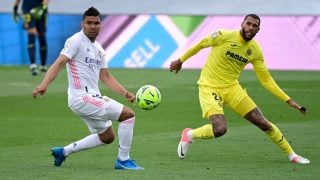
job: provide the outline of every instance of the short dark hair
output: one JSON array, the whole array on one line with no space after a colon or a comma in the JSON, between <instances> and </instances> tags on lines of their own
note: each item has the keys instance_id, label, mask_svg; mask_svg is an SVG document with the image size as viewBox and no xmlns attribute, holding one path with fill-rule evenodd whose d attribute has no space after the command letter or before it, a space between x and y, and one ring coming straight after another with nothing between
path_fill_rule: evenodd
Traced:
<instances>
[{"instance_id":1,"label":"short dark hair","mask_svg":"<svg viewBox=\"0 0 320 180\"><path fill-rule=\"evenodd\" d=\"M260 17L256 14L247 14L244 19L243 21L244 21L249 17L251 17L258 20L259 22L259 26L261 23Z\"/></svg>"},{"instance_id":2,"label":"short dark hair","mask_svg":"<svg viewBox=\"0 0 320 180\"><path fill-rule=\"evenodd\" d=\"M99 16L101 18L100 12L95 8L93 7L88 8L86 11L85 11L83 15L82 20L84 20L86 16Z\"/></svg>"}]
</instances>

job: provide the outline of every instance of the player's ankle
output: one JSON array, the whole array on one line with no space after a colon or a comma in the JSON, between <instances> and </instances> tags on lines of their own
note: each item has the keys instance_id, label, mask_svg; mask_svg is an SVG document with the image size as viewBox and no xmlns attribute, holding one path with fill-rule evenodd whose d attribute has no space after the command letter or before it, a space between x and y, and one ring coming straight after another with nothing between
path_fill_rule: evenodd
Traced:
<instances>
[{"instance_id":1,"label":"player's ankle","mask_svg":"<svg viewBox=\"0 0 320 180\"><path fill-rule=\"evenodd\" d=\"M297 156L299 156L294 152L293 152L289 154L288 157L290 161L292 160Z\"/></svg>"}]
</instances>

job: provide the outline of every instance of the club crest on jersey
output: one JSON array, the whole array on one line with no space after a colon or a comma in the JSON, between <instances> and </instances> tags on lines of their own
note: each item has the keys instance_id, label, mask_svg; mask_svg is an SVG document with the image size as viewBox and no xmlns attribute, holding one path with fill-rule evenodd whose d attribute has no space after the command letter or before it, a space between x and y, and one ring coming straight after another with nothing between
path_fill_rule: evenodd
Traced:
<instances>
[{"instance_id":1,"label":"club crest on jersey","mask_svg":"<svg viewBox=\"0 0 320 180\"><path fill-rule=\"evenodd\" d=\"M252 50L250 49L248 49L246 53L246 56L250 56L252 54Z\"/></svg>"}]
</instances>

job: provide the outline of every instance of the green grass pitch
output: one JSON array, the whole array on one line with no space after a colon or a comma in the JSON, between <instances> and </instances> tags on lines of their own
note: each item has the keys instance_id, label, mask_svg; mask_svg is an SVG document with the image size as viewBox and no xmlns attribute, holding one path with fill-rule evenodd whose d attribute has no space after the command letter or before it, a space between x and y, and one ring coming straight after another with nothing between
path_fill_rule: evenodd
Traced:
<instances>
[{"instance_id":1,"label":"green grass pitch","mask_svg":"<svg viewBox=\"0 0 320 180\"><path fill-rule=\"evenodd\" d=\"M132 105L122 98L101 86L101 92L133 108L136 113L136 122L131 157L147 169L138 172L114 170L114 164L117 154L117 140L112 144L70 155L61 168L54 168L50 150L53 146L63 146L88 135L88 131L82 120L72 113L67 106L67 82L65 70L61 72L44 97L34 101L31 95L32 90L41 80L43 76L32 77L26 66L18 67L2 67L0 69L1 92L0 97L0 179L22 179L26 180L43 179L84 179L159 180L168 179L172 180L201 179L280 179L320 179L320 145L319 141L320 137L319 129L320 125L319 101L320 89L320 72L288 71L272 71L273 77L283 89L295 100L309 109L308 115L303 115L277 99L263 88L252 71L244 71L241 77L241 82L269 120L276 124L281 130L296 152L310 159L312 164L307 165L291 164L279 148L270 141L265 134L248 122L227 109L225 113L228 119L228 131L226 135L220 138L211 140L197 140L184 160L180 160L175 153L182 129L186 127L194 128L203 125L207 121L202 119L198 99L198 91L196 83L200 70L183 70L178 74L171 73L165 69L160 70L150 69L109 69L113 74L124 86L134 93L141 85L152 84L158 87L162 95L162 102L155 110L146 111ZM117 121L113 125L117 130Z\"/></svg>"}]
</instances>

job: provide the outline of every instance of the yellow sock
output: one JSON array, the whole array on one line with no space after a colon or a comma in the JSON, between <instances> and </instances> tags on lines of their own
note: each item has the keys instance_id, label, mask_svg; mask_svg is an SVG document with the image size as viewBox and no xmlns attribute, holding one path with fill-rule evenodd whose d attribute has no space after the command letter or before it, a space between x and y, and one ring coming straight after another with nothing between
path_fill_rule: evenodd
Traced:
<instances>
[{"instance_id":1,"label":"yellow sock","mask_svg":"<svg viewBox=\"0 0 320 180\"><path fill-rule=\"evenodd\" d=\"M211 124L207 124L203 126L196 129L193 129L192 132L192 139L209 139L214 137L212 125Z\"/></svg>"},{"instance_id":2,"label":"yellow sock","mask_svg":"<svg viewBox=\"0 0 320 180\"><path fill-rule=\"evenodd\" d=\"M267 134L274 143L278 145L285 154L289 155L294 152L293 151L291 147L287 141L284 137L280 130L273 124L271 122L271 126L272 126L270 130L266 131Z\"/></svg>"}]
</instances>

